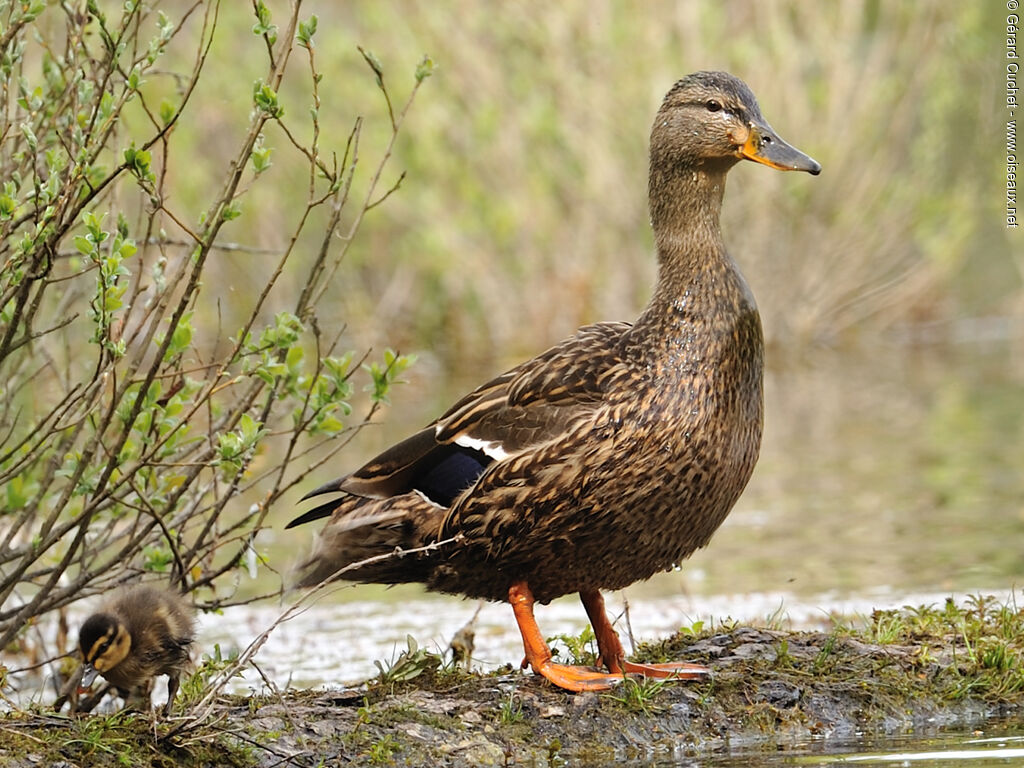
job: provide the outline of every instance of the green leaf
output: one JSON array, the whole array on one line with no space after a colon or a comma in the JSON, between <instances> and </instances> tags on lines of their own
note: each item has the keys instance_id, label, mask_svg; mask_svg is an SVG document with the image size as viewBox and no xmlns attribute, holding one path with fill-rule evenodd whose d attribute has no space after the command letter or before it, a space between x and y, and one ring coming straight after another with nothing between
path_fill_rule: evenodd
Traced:
<instances>
[{"instance_id":1,"label":"green leaf","mask_svg":"<svg viewBox=\"0 0 1024 768\"><path fill-rule=\"evenodd\" d=\"M429 55L425 55L417 66L415 72L415 80L419 83L434 73L435 65L432 59Z\"/></svg>"},{"instance_id":2,"label":"green leaf","mask_svg":"<svg viewBox=\"0 0 1024 768\"><path fill-rule=\"evenodd\" d=\"M157 25L161 40L165 42L169 40L175 27L174 23L169 18L161 9L158 13Z\"/></svg>"},{"instance_id":3,"label":"green leaf","mask_svg":"<svg viewBox=\"0 0 1024 768\"><path fill-rule=\"evenodd\" d=\"M159 115L162 122L165 125L169 124L174 118L177 113L177 108L172 102L164 98L161 102L159 109Z\"/></svg>"},{"instance_id":4,"label":"green leaf","mask_svg":"<svg viewBox=\"0 0 1024 768\"><path fill-rule=\"evenodd\" d=\"M257 80L254 84L253 95L254 103L257 108L274 118L279 118L283 116L284 112L283 108L279 105L277 94L270 86L261 80Z\"/></svg>"},{"instance_id":5,"label":"green leaf","mask_svg":"<svg viewBox=\"0 0 1024 768\"><path fill-rule=\"evenodd\" d=\"M316 34L318 23L318 18L314 13L308 22L300 22L297 37L302 46L308 48L312 48L312 37Z\"/></svg>"},{"instance_id":6,"label":"green leaf","mask_svg":"<svg viewBox=\"0 0 1024 768\"><path fill-rule=\"evenodd\" d=\"M233 201L225 207L222 214L222 219L225 221L230 221L238 218L241 214L241 207L239 201Z\"/></svg>"},{"instance_id":7,"label":"green leaf","mask_svg":"<svg viewBox=\"0 0 1024 768\"><path fill-rule=\"evenodd\" d=\"M252 151L251 156L255 173L258 175L270 168L272 164L270 157L273 148L264 147L264 137L261 133L257 138Z\"/></svg>"},{"instance_id":8,"label":"green leaf","mask_svg":"<svg viewBox=\"0 0 1024 768\"><path fill-rule=\"evenodd\" d=\"M238 435L229 432L218 435L218 447L221 460L230 461L239 455L241 451L241 441Z\"/></svg>"},{"instance_id":9,"label":"green leaf","mask_svg":"<svg viewBox=\"0 0 1024 768\"><path fill-rule=\"evenodd\" d=\"M258 437L261 431L259 423L254 420L249 414L245 413L240 420L240 430L243 440L246 445L251 445Z\"/></svg>"},{"instance_id":10,"label":"green leaf","mask_svg":"<svg viewBox=\"0 0 1024 768\"><path fill-rule=\"evenodd\" d=\"M375 74L378 87L383 87L383 68L378 58L370 51L366 50L359 46L358 49L366 62L371 68Z\"/></svg>"},{"instance_id":11,"label":"green leaf","mask_svg":"<svg viewBox=\"0 0 1024 768\"><path fill-rule=\"evenodd\" d=\"M416 360L416 355L399 355L392 350L386 349L384 355L384 365L374 362L362 366L371 376L371 382L365 389L371 392L371 399L377 402L389 402L388 391L393 384L402 382L397 376Z\"/></svg>"},{"instance_id":12,"label":"green leaf","mask_svg":"<svg viewBox=\"0 0 1024 768\"><path fill-rule=\"evenodd\" d=\"M191 343L193 335L193 328L191 324L192 312L187 312L181 319L172 334L171 341L166 354L166 359L170 360L183 352Z\"/></svg>"},{"instance_id":13,"label":"green leaf","mask_svg":"<svg viewBox=\"0 0 1024 768\"><path fill-rule=\"evenodd\" d=\"M169 549L150 545L143 548L143 566L144 570L154 572L165 572L174 561L174 557L173 552Z\"/></svg>"},{"instance_id":14,"label":"green leaf","mask_svg":"<svg viewBox=\"0 0 1024 768\"><path fill-rule=\"evenodd\" d=\"M151 157L151 153L145 150L139 150L132 144L129 148L125 149L123 155L125 165L132 174L143 180L151 181L156 179L150 169Z\"/></svg>"},{"instance_id":15,"label":"green leaf","mask_svg":"<svg viewBox=\"0 0 1024 768\"><path fill-rule=\"evenodd\" d=\"M78 251L86 255L92 254L95 246L87 237L79 235L80 236L75 236L73 242Z\"/></svg>"},{"instance_id":16,"label":"green leaf","mask_svg":"<svg viewBox=\"0 0 1024 768\"><path fill-rule=\"evenodd\" d=\"M106 237L106 233L102 231L102 220L107 213L102 214L98 219L95 213L87 211L83 213L83 223L86 227L94 242L102 242Z\"/></svg>"},{"instance_id":17,"label":"green leaf","mask_svg":"<svg viewBox=\"0 0 1024 768\"><path fill-rule=\"evenodd\" d=\"M264 1L265 0L258 0L255 10L257 22L252 29L253 33L258 36L265 36L272 46L276 42L278 27L271 22L271 14Z\"/></svg>"},{"instance_id":18,"label":"green leaf","mask_svg":"<svg viewBox=\"0 0 1024 768\"><path fill-rule=\"evenodd\" d=\"M319 421L316 425L316 433L321 433L329 436L339 434L344 428L344 423L334 416L329 416Z\"/></svg>"},{"instance_id":19,"label":"green leaf","mask_svg":"<svg viewBox=\"0 0 1024 768\"><path fill-rule=\"evenodd\" d=\"M5 483L4 489L7 497L7 510L20 510L38 490L40 486L35 482L26 482L24 476L16 476Z\"/></svg>"},{"instance_id":20,"label":"green leaf","mask_svg":"<svg viewBox=\"0 0 1024 768\"><path fill-rule=\"evenodd\" d=\"M30 149L33 153L37 152L37 139L34 132L28 123L22 123L20 127L23 135Z\"/></svg>"}]
</instances>

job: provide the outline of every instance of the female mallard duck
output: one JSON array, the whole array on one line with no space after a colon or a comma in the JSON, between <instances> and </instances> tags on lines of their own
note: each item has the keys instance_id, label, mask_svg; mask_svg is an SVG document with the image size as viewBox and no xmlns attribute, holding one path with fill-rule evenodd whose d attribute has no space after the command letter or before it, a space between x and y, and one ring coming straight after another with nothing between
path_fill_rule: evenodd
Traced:
<instances>
[{"instance_id":1,"label":"female mallard duck","mask_svg":"<svg viewBox=\"0 0 1024 768\"><path fill-rule=\"evenodd\" d=\"M314 490L307 497L332 492L345 494L293 520L289 527L330 515L312 556L302 567L301 586L333 577L375 583L423 582L433 590L511 602L532 670L569 690L604 689L626 674L697 677L708 670L687 664L641 665L625 662L622 646L603 609L602 589L618 589L672 567L708 543L746 485L758 456L762 426L762 329L753 296L723 244L719 222L726 172L741 159L817 175L820 164L781 140L763 118L754 95L741 80L722 72L696 72L677 82L667 94L653 124L650 148L649 204L659 263L659 278L652 300L635 323L607 322L586 326L558 345L488 382L456 403L442 417L349 475ZM555 664L533 617L533 604L578 591L594 628L601 660L610 673Z\"/></svg>"},{"instance_id":2,"label":"female mallard duck","mask_svg":"<svg viewBox=\"0 0 1024 768\"><path fill-rule=\"evenodd\" d=\"M164 716L169 715L179 684L180 675L189 661L189 650L195 634L195 621L193 609L179 594L157 587L142 585L117 593L96 613L88 618L81 627L79 642L83 663L82 689L90 687L98 673L127 701L140 699L148 703L154 678L160 675L168 676L168 700L163 710ZM92 703L98 703L98 696Z\"/></svg>"}]
</instances>

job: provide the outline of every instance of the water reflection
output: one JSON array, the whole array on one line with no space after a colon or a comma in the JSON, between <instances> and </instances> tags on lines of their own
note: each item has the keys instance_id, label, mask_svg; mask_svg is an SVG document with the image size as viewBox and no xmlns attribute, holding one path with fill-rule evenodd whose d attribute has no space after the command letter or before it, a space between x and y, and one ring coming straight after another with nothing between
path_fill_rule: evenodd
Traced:
<instances>
[{"instance_id":1,"label":"water reflection","mask_svg":"<svg viewBox=\"0 0 1024 768\"><path fill-rule=\"evenodd\" d=\"M723 761L705 764L717 768L737 768L757 765L772 768L776 766L862 766L866 768L906 768L910 766L928 766L934 768L990 768L995 766L1020 765L1024 755L1024 737L1010 732L1003 735L985 738L975 738L969 733L948 732L926 738L907 736L884 737L876 739L866 738L853 748L834 750L836 754L809 756L807 748L795 750L795 754L757 757L756 762L748 755L734 756Z\"/></svg>"},{"instance_id":2,"label":"water reflection","mask_svg":"<svg viewBox=\"0 0 1024 768\"><path fill-rule=\"evenodd\" d=\"M985 729L1001 734L978 739L972 731L938 731L927 736L898 735L877 737L867 734L845 744L821 740L760 749L724 749L720 754L698 757L667 757L634 764L658 768L781 768L792 766L807 768L830 768L847 765L868 768L909 768L919 766L934 768L992 768L996 766L1021 765L1024 757L1024 738L1017 727L995 725Z\"/></svg>"}]
</instances>

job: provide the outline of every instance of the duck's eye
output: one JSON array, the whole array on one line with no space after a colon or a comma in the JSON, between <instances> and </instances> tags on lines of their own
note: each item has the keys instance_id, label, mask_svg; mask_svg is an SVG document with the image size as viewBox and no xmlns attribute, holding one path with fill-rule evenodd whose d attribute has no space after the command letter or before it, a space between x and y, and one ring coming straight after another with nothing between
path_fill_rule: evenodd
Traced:
<instances>
[{"instance_id":1,"label":"duck's eye","mask_svg":"<svg viewBox=\"0 0 1024 768\"><path fill-rule=\"evenodd\" d=\"M706 107L708 111L712 112L716 112L722 110L722 105L718 101L714 100L708 100L706 103Z\"/></svg>"}]
</instances>

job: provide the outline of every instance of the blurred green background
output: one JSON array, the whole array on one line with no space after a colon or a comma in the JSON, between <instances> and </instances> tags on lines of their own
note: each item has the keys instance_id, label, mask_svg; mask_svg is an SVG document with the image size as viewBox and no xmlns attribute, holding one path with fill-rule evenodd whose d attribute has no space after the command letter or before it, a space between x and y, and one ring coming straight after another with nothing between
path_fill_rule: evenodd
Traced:
<instances>
[{"instance_id":1,"label":"blurred green background","mask_svg":"<svg viewBox=\"0 0 1024 768\"><path fill-rule=\"evenodd\" d=\"M866 333L1021 311L1021 257L1003 227L1003 120L1000 4L841 2L817 5L794 2L632 2L501 3L307 2L302 11L320 16L316 58L325 75L320 119L324 136L340 150L357 114L366 117L365 154L370 157L386 137L384 104L365 72L357 44L377 54L398 102L412 86L412 70L425 52L438 64L400 137L394 168L408 172L400 191L372 214L333 290L336 315L320 317L325 324L346 324L355 347L388 344L425 353L441 369L498 368L595 319L635 317L649 295L654 273L646 200L646 137L660 98L677 78L696 69L727 69L749 82L780 135L818 159L826 169L820 179L797 178L743 166L731 177L724 224L727 239L758 295L769 340L787 345L864 339ZM250 44L251 12L246 3L225 3L197 108L177 130L195 142L177 145L190 161L174 169L174 196L186 203L219 176L250 102L249 84L263 73L260 48ZM256 187L235 229L239 241L280 249L304 197L306 179L272 130L277 184ZM280 98L293 121L309 108L308 72L295 65ZM248 289L235 268L251 256L224 257L224 270L238 290Z\"/></svg>"},{"instance_id":2,"label":"blurred green background","mask_svg":"<svg viewBox=\"0 0 1024 768\"><path fill-rule=\"evenodd\" d=\"M379 429L366 430L327 475L352 471L378 449L434 417L458 394L594 320L635 318L648 298L655 272L646 201L647 134L661 97L677 78L696 69L727 69L750 83L769 122L790 142L823 163L818 179L742 163L730 176L723 222L726 240L758 298L770 347L765 448L755 479L724 529L681 575L683 590L844 589L883 585L965 588L1015 583L1024 572L1024 486L1019 467L1024 451L1024 246L1004 225L1005 145L1003 3L758 0L719 2L337 2L306 0L301 15L319 15L316 54L322 72L320 123L326 144L341 153L356 116L365 117L362 154L377 157L387 136L387 112L356 45L376 53L397 104L404 100L424 52L438 65L409 113L385 187L406 170L400 190L370 213L317 318L323 329L346 329L346 345L356 349L391 347L420 356ZM210 184L222 175L251 103L251 84L264 70L248 3L225 2L205 75L187 119L178 124L169 198L198 215ZM254 186L226 236L248 246L280 251L305 203L307 176L276 126L267 132L274 183ZM231 294L261 288L260 253L219 252L205 275L225 297L208 317L232 328ZM308 72L292 65L279 99L292 119L309 110ZM289 308L301 274L279 283L268 310ZM267 531L267 544L296 547L296 532Z\"/></svg>"}]
</instances>

